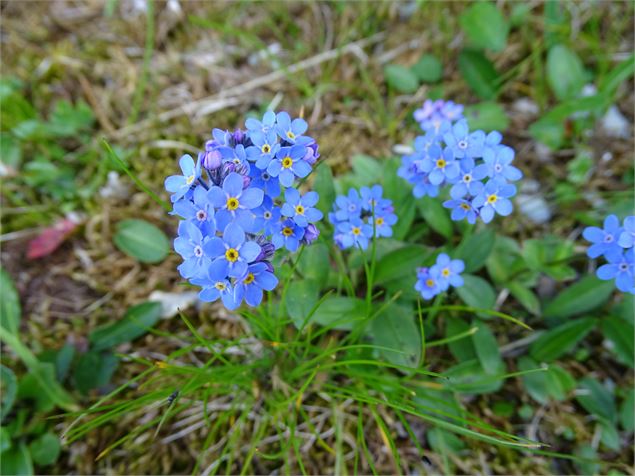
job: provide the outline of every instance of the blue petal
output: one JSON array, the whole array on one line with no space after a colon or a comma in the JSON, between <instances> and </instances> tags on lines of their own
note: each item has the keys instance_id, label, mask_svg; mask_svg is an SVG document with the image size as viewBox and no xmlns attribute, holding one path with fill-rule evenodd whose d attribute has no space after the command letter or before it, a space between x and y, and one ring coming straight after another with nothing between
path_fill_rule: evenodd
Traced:
<instances>
[{"instance_id":1,"label":"blue petal","mask_svg":"<svg viewBox=\"0 0 635 476\"><path fill-rule=\"evenodd\" d=\"M245 240L245 234L243 230L239 225L233 223L229 223L225 228L223 234L223 239L226 244L233 248L238 248Z\"/></svg>"},{"instance_id":2,"label":"blue petal","mask_svg":"<svg viewBox=\"0 0 635 476\"><path fill-rule=\"evenodd\" d=\"M253 284L246 286L245 293L245 300L247 304L253 307L257 307L261 303L263 295L262 290L257 286Z\"/></svg>"},{"instance_id":3,"label":"blue petal","mask_svg":"<svg viewBox=\"0 0 635 476\"><path fill-rule=\"evenodd\" d=\"M301 135L307 130L308 126L307 122L300 118L297 118L292 121L291 125L291 129L296 136Z\"/></svg>"},{"instance_id":4,"label":"blue petal","mask_svg":"<svg viewBox=\"0 0 635 476\"><path fill-rule=\"evenodd\" d=\"M235 278L239 278L239 279L244 277L247 271L247 262L238 260L232 263L228 263L227 272L228 276Z\"/></svg>"},{"instance_id":5,"label":"blue petal","mask_svg":"<svg viewBox=\"0 0 635 476\"><path fill-rule=\"evenodd\" d=\"M294 174L288 169L282 169L279 174L280 183L284 186L286 187L290 187L293 183L294 179Z\"/></svg>"},{"instance_id":6,"label":"blue petal","mask_svg":"<svg viewBox=\"0 0 635 476\"><path fill-rule=\"evenodd\" d=\"M173 175L166 178L164 183L165 189L169 192L173 193L178 191L182 188L185 188L186 191L188 186L185 177L177 175Z\"/></svg>"},{"instance_id":7,"label":"blue petal","mask_svg":"<svg viewBox=\"0 0 635 476\"><path fill-rule=\"evenodd\" d=\"M276 276L272 273L266 271L258 275L257 280L258 285L264 289L268 291L272 291L278 285L278 280Z\"/></svg>"},{"instance_id":8,"label":"blue petal","mask_svg":"<svg viewBox=\"0 0 635 476\"><path fill-rule=\"evenodd\" d=\"M293 162L292 169L293 171L298 177L303 178L310 174L312 169L311 168L311 167L306 161L302 160L298 160Z\"/></svg>"},{"instance_id":9,"label":"blue petal","mask_svg":"<svg viewBox=\"0 0 635 476\"><path fill-rule=\"evenodd\" d=\"M511 201L507 200L508 199L499 198L493 205L496 212L502 216L507 216L511 213L513 208L512 205Z\"/></svg>"},{"instance_id":10,"label":"blue petal","mask_svg":"<svg viewBox=\"0 0 635 476\"><path fill-rule=\"evenodd\" d=\"M207 302L213 302L217 300L220 296L220 294L218 290L214 287L207 287L209 288L205 288L199 293L199 297L202 301Z\"/></svg>"},{"instance_id":11,"label":"blue petal","mask_svg":"<svg viewBox=\"0 0 635 476\"><path fill-rule=\"evenodd\" d=\"M184 176L188 177L196 174L196 168L195 163L192 157L188 153L180 158L179 164Z\"/></svg>"},{"instance_id":12,"label":"blue petal","mask_svg":"<svg viewBox=\"0 0 635 476\"><path fill-rule=\"evenodd\" d=\"M223 191L231 197L238 197L241 195L243 188L243 180L242 176L232 171L225 179L223 183Z\"/></svg>"},{"instance_id":13,"label":"blue petal","mask_svg":"<svg viewBox=\"0 0 635 476\"><path fill-rule=\"evenodd\" d=\"M293 206L297 205L300 201L300 194L297 190L293 188L290 188L285 191L285 199L287 203Z\"/></svg>"},{"instance_id":14,"label":"blue petal","mask_svg":"<svg viewBox=\"0 0 635 476\"><path fill-rule=\"evenodd\" d=\"M588 241L593 243L602 242L604 238L604 234L603 230L597 227L591 226L584 229L583 233L583 237Z\"/></svg>"},{"instance_id":15,"label":"blue petal","mask_svg":"<svg viewBox=\"0 0 635 476\"><path fill-rule=\"evenodd\" d=\"M240 198L240 205L248 209L252 209L257 207L261 205L263 201L264 197L264 191L260 189L254 188L249 188L244 190Z\"/></svg>"},{"instance_id":16,"label":"blue petal","mask_svg":"<svg viewBox=\"0 0 635 476\"><path fill-rule=\"evenodd\" d=\"M246 241L240 248L240 255L247 263L251 262L259 255L261 251L261 247L256 242L252 241Z\"/></svg>"},{"instance_id":17,"label":"blue petal","mask_svg":"<svg viewBox=\"0 0 635 476\"><path fill-rule=\"evenodd\" d=\"M599 267L596 273L598 278L602 280L609 280L614 278L618 275L619 271L618 265L614 264L606 264Z\"/></svg>"},{"instance_id":18,"label":"blue petal","mask_svg":"<svg viewBox=\"0 0 635 476\"><path fill-rule=\"evenodd\" d=\"M281 171L282 167L281 161L279 160L273 160L268 164L267 169L267 171L270 175L274 177L278 177Z\"/></svg>"},{"instance_id":19,"label":"blue petal","mask_svg":"<svg viewBox=\"0 0 635 476\"><path fill-rule=\"evenodd\" d=\"M226 248L224 243L222 239L218 237L213 237L203 245L203 250L205 254L212 259L219 256L224 255Z\"/></svg>"}]
</instances>

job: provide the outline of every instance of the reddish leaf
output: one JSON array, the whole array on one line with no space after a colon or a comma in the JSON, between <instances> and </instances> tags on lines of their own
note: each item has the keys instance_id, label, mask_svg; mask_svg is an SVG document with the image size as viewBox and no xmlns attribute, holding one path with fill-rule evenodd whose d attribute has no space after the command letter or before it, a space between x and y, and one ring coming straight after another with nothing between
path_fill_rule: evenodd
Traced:
<instances>
[{"instance_id":1,"label":"reddish leaf","mask_svg":"<svg viewBox=\"0 0 635 476\"><path fill-rule=\"evenodd\" d=\"M48 255L55 251L74 230L77 227L78 223L70 219L61 219L53 225L45 229L35 238L29 242L27 252L27 259L37 259Z\"/></svg>"}]
</instances>

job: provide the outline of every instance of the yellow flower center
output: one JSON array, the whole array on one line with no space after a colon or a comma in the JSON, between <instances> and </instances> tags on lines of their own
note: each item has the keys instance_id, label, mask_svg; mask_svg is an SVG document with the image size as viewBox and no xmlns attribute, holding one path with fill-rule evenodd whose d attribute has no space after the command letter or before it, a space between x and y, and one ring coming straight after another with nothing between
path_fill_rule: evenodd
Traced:
<instances>
[{"instance_id":1,"label":"yellow flower center","mask_svg":"<svg viewBox=\"0 0 635 476\"><path fill-rule=\"evenodd\" d=\"M282 166L285 168L290 168L293 164L293 159L290 157L285 157L282 161Z\"/></svg>"},{"instance_id":2,"label":"yellow flower center","mask_svg":"<svg viewBox=\"0 0 635 476\"><path fill-rule=\"evenodd\" d=\"M442 274L444 277L448 277L450 274L450 270L447 268L445 268L442 270Z\"/></svg>"},{"instance_id":3,"label":"yellow flower center","mask_svg":"<svg viewBox=\"0 0 635 476\"><path fill-rule=\"evenodd\" d=\"M292 140L295 139L296 136L295 135L292 131L287 131L286 136L290 139Z\"/></svg>"},{"instance_id":4,"label":"yellow flower center","mask_svg":"<svg viewBox=\"0 0 635 476\"><path fill-rule=\"evenodd\" d=\"M297 205L295 208L296 213L300 215L303 215L305 210L303 206L301 205Z\"/></svg>"},{"instance_id":5,"label":"yellow flower center","mask_svg":"<svg viewBox=\"0 0 635 476\"><path fill-rule=\"evenodd\" d=\"M425 282L425 283L427 287L431 287L435 284L433 279L427 279Z\"/></svg>"},{"instance_id":6,"label":"yellow flower center","mask_svg":"<svg viewBox=\"0 0 635 476\"><path fill-rule=\"evenodd\" d=\"M226 203L227 209L231 211L236 210L239 206L239 202L237 198L231 197L229 198L228 198Z\"/></svg>"},{"instance_id":7,"label":"yellow flower center","mask_svg":"<svg viewBox=\"0 0 635 476\"><path fill-rule=\"evenodd\" d=\"M361 229L358 227L353 227L352 229L352 233L355 235L359 235L361 233Z\"/></svg>"},{"instance_id":8,"label":"yellow flower center","mask_svg":"<svg viewBox=\"0 0 635 476\"><path fill-rule=\"evenodd\" d=\"M469 205L465 203L461 203L460 206L463 210L469 211L470 210L470 206Z\"/></svg>"},{"instance_id":9,"label":"yellow flower center","mask_svg":"<svg viewBox=\"0 0 635 476\"><path fill-rule=\"evenodd\" d=\"M261 151L266 154L270 153L271 149L271 146L269 144L265 144L261 147Z\"/></svg>"},{"instance_id":10,"label":"yellow flower center","mask_svg":"<svg viewBox=\"0 0 635 476\"><path fill-rule=\"evenodd\" d=\"M287 237L292 235L293 233L293 232L292 228L288 227L284 227L282 230L282 234Z\"/></svg>"},{"instance_id":11,"label":"yellow flower center","mask_svg":"<svg viewBox=\"0 0 635 476\"><path fill-rule=\"evenodd\" d=\"M255 277L253 273L248 273L248 274L243 281L244 284L251 284L255 279Z\"/></svg>"},{"instance_id":12,"label":"yellow flower center","mask_svg":"<svg viewBox=\"0 0 635 476\"><path fill-rule=\"evenodd\" d=\"M444 168L446 165L447 164L445 160L443 159L438 159L436 162L436 166L439 168Z\"/></svg>"},{"instance_id":13,"label":"yellow flower center","mask_svg":"<svg viewBox=\"0 0 635 476\"><path fill-rule=\"evenodd\" d=\"M488 203L492 204L496 202L498 198L497 195L493 194L490 194L487 199L487 203Z\"/></svg>"},{"instance_id":14,"label":"yellow flower center","mask_svg":"<svg viewBox=\"0 0 635 476\"><path fill-rule=\"evenodd\" d=\"M376 222L376 225L380 226L384 224L384 219L382 217L378 217L375 222Z\"/></svg>"},{"instance_id":15,"label":"yellow flower center","mask_svg":"<svg viewBox=\"0 0 635 476\"><path fill-rule=\"evenodd\" d=\"M216 284L215 282L215 288L220 291L224 291L226 288L226 287L225 283L221 282L217 282Z\"/></svg>"},{"instance_id":16,"label":"yellow flower center","mask_svg":"<svg viewBox=\"0 0 635 476\"><path fill-rule=\"evenodd\" d=\"M239 254L237 250L233 248L228 248L226 251L225 256L227 260L228 261L233 263L234 262L238 260Z\"/></svg>"},{"instance_id":17,"label":"yellow flower center","mask_svg":"<svg viewBox=\"0 0 635 476\"><path fill-rule=\"evenodd\" d=\"M187 177L186 182L189 185L193 183L195 179L195 176L193 175L191 175Z\"/></svg>"}]
</instances>

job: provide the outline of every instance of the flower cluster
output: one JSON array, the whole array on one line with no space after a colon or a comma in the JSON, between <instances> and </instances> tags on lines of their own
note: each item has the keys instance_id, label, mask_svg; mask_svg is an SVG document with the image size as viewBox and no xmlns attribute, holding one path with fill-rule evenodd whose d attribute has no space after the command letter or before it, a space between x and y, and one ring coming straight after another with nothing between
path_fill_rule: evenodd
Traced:
<instances>
[{"instance_id":1,"label":"flower cluster","mask_svg":"<svg viewBox=\"0 0 635 476\"><path fill-rule=\"evenodd\" d=\"M586 227L583 233L583 237L592 244L587 251L587 255L591 258L604 257L608 263L598 267L596 275L603 280L609 280L614 279L616 286L620 291L635 294L635 265L634 254L635 232L635 216L626 217L622 226L616 215L610 215L605 218L603 228L595 227Z\"/></svg>"},{"instance_id":2,"label":"flower cluster","mask_svg":"<svg viewBox=\"0 0 635 476\"><path fill-rule=\"evenodd\" d=\"M450 186L450 199L443 203L444 207L451 209L451 218L456 221L466 219L473 224L479 216L487 224L498 214L507 217L512 211L512 204L510 198L516 194L516 187L510 183L519 180L522 176L522 172L511 164L515 154L513 149L500 143L503 137L497 130L487 134L479 130L470 132L467 122L462 116L462 106L449 102L433 103L426 101L423 108L415 111L415 118L421 119L421 127L426 131L425 135L417 137L414 142L414 153L403 157L398 175L412 184L414 197L427 196L435 197L439 194L441 187ZM452 122L454 116L459 118Z\"/></svg>"},{"instance_id":3,"label":"flower cluster","mask_svg":"<svg viewBox=\"0 0 635 476\"><path fill-rule=\"evenodd\" d=\"M308 124L302 119L292 119L286 112L275 113L268 111L261 120L249 119L245 122L246 130L239 129L233 132L216 129L195 162L191 156L185 154L180 160L182 175L169 176L165 182L165 189L172 194L173 214L181 217L174 245L176 251L184 260L178 268L181 275L192 283L202 287L199 296L202 301L215 301L220 298L228 309L235 309L244 301L251 306L259 306L264 292L273 290L278 283L271 260L276 250L284 247L293 252L302 244L309 244L317 239L319 232L314 223L322 219L322 213L314 208L319 198L316 192L300 193L293 185L311 173L313 165L319 157L318 146L314 139L304 135Z\"/></svg>"},{"instance_id":4,"label":"flower cluster","mask_svg":"<svg viewBox=\"0 0 635 476\"><path fill-rule=\"evenodd\" d=\"M428 99L423 104L421 108L415 110L413 115L415 120L418 122L422 130L426 132L432 130L436 133L439 133L442 123L446 121L453 122L463 119L463 112L464 106L451 101L437 100L435 101Z\"/></svg>"},{"instance_id":5,"label":"flower cluster","mask_svg":"<svg viewBox=\"0 0 635 476\"><path fill-rule=\"evenodd\" d=\"M328 216L329 220L335 227L334 241L342 250L353 246L367 249L369 240L374 236L381 237L392 237L392 226L399 220L394 212L392 201L382 197L384 191L380 185L375 185L371 187L362 187L359 192L355 189L350 189L347 195L338 196L333 206L333 210Z\"/></svg>"},{"instance_id":6,"label":"flower cluster","mask_svg":"<svg viewBox=\"0 0 635 476\"><path fill-rule=\"evenodd\" d=\"M438 255L435 265L429 268L417 268L417 281L414 288L420 293L423 298L428 300L446 290L451 286L456 287L462 286L464 282L460 274L464 269L464 262L458 259L452 260L445 252Z\"/></svg>"}]
</instances>

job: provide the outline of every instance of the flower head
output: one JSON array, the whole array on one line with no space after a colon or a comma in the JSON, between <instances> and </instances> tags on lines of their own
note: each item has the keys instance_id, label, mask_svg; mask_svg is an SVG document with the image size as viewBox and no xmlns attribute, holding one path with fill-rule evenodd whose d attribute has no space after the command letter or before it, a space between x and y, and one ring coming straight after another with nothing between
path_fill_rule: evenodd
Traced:
<instances>
[{"instance_id":1,"label":"flower head","mask_svg":"<svg viewBox=\"0 0 635 476\"><path fill-rule=\"evenodd\" d=\"M298 144L305 145L313 139L303 136L308 127L307 122L300 118L298 118L291 120L289 114L283 111L277 114L276 119L276 132L282 140L291 144Z\"/></svg>"},{"instance_id":2,"label":"flower head","mask_svg":"<svg viewBox=\"0 0 635 476\"><path fill-rule=\"evenodd\" d=\"M622 234L623 230L616 215L610 215L605 218L603 228L593 227L595 226L587 227L583 232L583 236L588 242L594 243L587 249L587 255L591 258L596 258L602 255L606 256L610 253L617 253L621 252L621 247L618 242Z\"/></svg>"},{"instance_id":3,"label":"flower head","mask_svg":"<svg viewBox=\"0 0 635 476\"><path fill-rule=\"evenodd\" d=\"M237 281L234 290L234 295L235 301L239 304L244 299L247 304L253 307L257 307L261 303L263 295L263 291L271 291L278 285L278 280L265 263L261 262L257 262L249 266L246 275Z\"/></svg>"},{"instance_id":4,"label":"flower head","mask_svg":"<svg viewBox=\"0 0 635 476\"><path fill-rule=\"evenodd\" d=\"M275 245L276 249L285 248L293 253L298 249L300 242L304 235L304 228L299 226L291 219L287 219L278 223L272 237L272 243Z\"/></svg>"},{"instance_id":5,"label":"flower head","mask_svg":"<svg viewBox=\"0 0 635 476\"><path fill-rule=\"evenodd\" d=\"M438 255L436 263L430 270L431 275L438 276L438 283L441 290L447 290L449 286L458 287L462 286L464 283L463 278L459 275L465 268L463 261L458 259L452 260L445 252Z\"/></svg>"},{"instance_id":6,"label":"flower head","mask_svg":"<svg viewBox=\"0 0 635 476\"><path fill-rule=\"evenodd\" d=\"M445 133L443 137L446 144L454 153L454 157L459 158L467 157L472 158L482 157L485 140L485 135L483 131L477 131L470 133L468 125L466 120L460 120L452 126L451 130Z\"/></svg>"},{"instance_id":7,"label":"flower head","mask_svg":"<svg viewBox=\"0 0 635 476\"><path fill-rule=\"evenodd\" d=\"M624 219L623 226L623 230L618 239L618 243L621 247L626 249L634 247L635 241L635 216L629 216Z\"/></svg>"},{"instance_id":8,"label":"flower head","mask_svg":"<svg viewBox=\"0 0 635 476\"><path fill-rule=\"evenodd\" d=\"M605 280L614 279L616 286L620 291L635 294L635 272L634 249L630 248L624 252L613 249L605 255L608 263L601 266L597 269L597 275L600 279Z\"/></svg>"},{"instance_id":9,"label":"flower head","mask_svg":"<svg viewBox=\"0 0 635 476\"><path fill-rule=\"evenodd\" d=\"M191 156L186 154L180 158L179 164L183 175L176 175L168 177L165 181L165 187L167 191L173 193L173 202L184 196L195 184L201 174L201 168L200 161L195 162Z\"/></svg>"},{"instance_id":10,"label":"flower head","mask_svg":"<svg viewBox=\"0 0 635 476\"><path fill-rule=\"evenodd\" d=\"M283 147L278 150L274 159L267 165L267 172L274 177L279 177L281 185L285 187L290 187L293 183L295 177L302 178L306 177L311 171L311 166L304 159L306 152L306 147L302 145L295 145L291 147Z\"/></svg>"},{"instance_id":11,"label":"flower head","mask_svg":"<svg viewBox=\"0 0 635 476\"><path fill-rule=\"evenodd\" d=\"M236 173L231 173L224 179L222 187L215 186L209 189L209 195L213 204L218 210L216 213L216 218L217 224L220 229L224 229L230 222L235 222L246 230L251 226L252 216L251 210L261 205L263 200L264 194L263 190L250 187L243 190L244 182L243 176Z\"/></svg>"},{"instance_id":12,"label":"flower head","mask_svg":"<svg viewBox=\"0 0 635 476\"><path fill-rule=\"evenodd\" d=\"M488 223L493 219L495 214L503 216L508 216L512 211L513 206L509 198L516 194L516 189L514 185L508 184L495 180L490 180L485 186L483 191L472 200L472 206L478 210L483 222Z\"/></svg>"},{"instance_id":13,"label":"flower head","mask_svg":"<svg viewBox=\"0 0 635 476\"><path fill-rule=\"evenodd\" d=\"M219 267L225 274L231 277L238 278L242 277L245 273L247 269L247 265L255 260L259 254L261 250L260 246L254 241L246 241L246 237L244 231L238 224L231 223L225 228L222 238L218 237L211 238L204 246L204 250L213 260L222 263L224 267Z\"/></svg>"},{"instance_id":14,"label":"flower head","mask_svg":"<svg viewBox=\"0 0 635 476\"><path fill-rule=\"evenodd\" d=\"M281 214L286 217L291 218L299 226L305 228L311 223L321 220L323 216L322 212L314 208L319 198L317 192L312 191L307 193L302 197L298 191L294 188L290 188L285 191L285 196L286 202L282 205Z\"/></svg>"}]
</instances>

